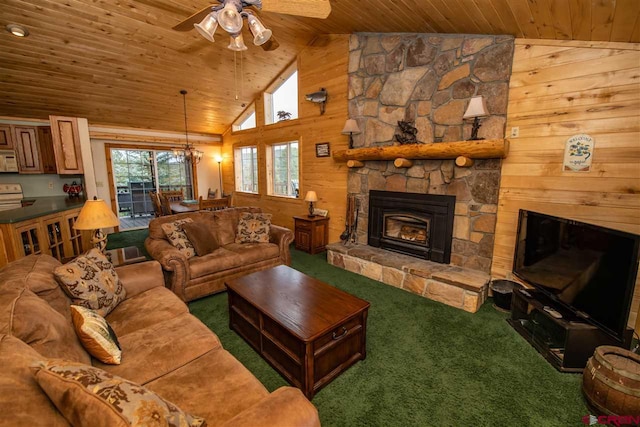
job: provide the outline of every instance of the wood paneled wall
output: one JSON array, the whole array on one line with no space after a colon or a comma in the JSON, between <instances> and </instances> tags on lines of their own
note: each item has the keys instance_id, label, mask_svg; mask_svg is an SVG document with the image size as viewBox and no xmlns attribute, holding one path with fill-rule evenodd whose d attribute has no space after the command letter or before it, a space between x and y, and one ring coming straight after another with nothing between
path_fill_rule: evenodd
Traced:
<instances>
[{"instance_id":1,"label":"wood paneled wall","mask_svg":"<svg viewBox=\"0 0 640 427\"><path fill-rule=\"evenodd\" d=\"M510 139L510 152L503 162L492 270L493 276L504 277L511 271L519 209L527 209L640 234L640 81L640 44L549 41L518 39L516 43L512 76L510 86L506 134L510 135L512 127L519 127L519 137ZM562 164L565 142L571 135L587 133L596 139L591 172L562 172ZM640 303L640 280L636 280L636 286L629 325L634 326Z\"/></svg>"},{"instance_id":2,"label":"wood paneled wall","mask_svg":"<svg viewBox=\"0 0 640 427\"><path fill-rule=\"evenodd\" d=\"M254 129L236 132L227 131L223 136L223 175L225 192L235 191L234 163L233 148L244 145L258 145L259 195L235 192L232 204L258 206L273 215L273 223L293 229L293 216L308 213L308 206L303 200L307 191L315 190L319 199L315 207L329 210L330 221L329 242L337 241L344 228L346 203L347 169L346 164L334 162L331 157L316 157L315 144L329 141L331 152L348 148L348 137L340 133L348 116L347 105L348 79L347 74L349 35L332 35L323 37L302 51L297 60L299 80L299 119L281 122L264 127L264 106L262 97L256 99L256 118L258 126ZM266 151L269 144L296 140L300 143L300 198L296 199L268 196L266 180ZM321 116L319 106L304 99L305 94L315 92L324 87L328 93L325 113Z\"/></svg>"}]
</instances>

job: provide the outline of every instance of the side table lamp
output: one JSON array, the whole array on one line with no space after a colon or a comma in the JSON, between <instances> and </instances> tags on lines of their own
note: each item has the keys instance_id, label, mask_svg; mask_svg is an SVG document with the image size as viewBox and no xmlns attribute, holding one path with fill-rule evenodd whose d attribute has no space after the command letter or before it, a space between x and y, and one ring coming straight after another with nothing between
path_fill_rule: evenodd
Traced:
<instances>
[{"instance_id":1,"label":"side table lamp","mask_svg":"<svg viewBox=\"0 0 640 427\"><path fill-rule=\"evenodd\" d=\"M94 230L91 242L95 248L99 249L104 254L107 244L107 236L100 230L103 228L109 228L119 226L119 220L104 201L94 196L94 200L87 200L82 208L74 225L73 228L77 230Z\"/></svg>"},{"instance_id":2,"label":"side table lamp","mask_svg":"<svg viewBox=\"0 0 640 427\"><path fill-rule=\"evenodd\" d=\"M313 217L315 216L314 212L314 208L313 204L318 201L317 195L315 191L309 191L306 193L305 200L307 202L309 202L309 217Z\"/></svg>"}]
</instances>

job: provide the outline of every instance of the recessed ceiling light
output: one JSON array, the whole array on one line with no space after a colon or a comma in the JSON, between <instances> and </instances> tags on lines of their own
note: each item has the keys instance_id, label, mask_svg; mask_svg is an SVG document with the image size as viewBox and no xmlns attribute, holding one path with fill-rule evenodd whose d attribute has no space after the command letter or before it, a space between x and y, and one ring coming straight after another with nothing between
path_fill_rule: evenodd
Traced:
<instances>
[{"instance_id":1,"label":"recessed ceiling light","mask_svg":"<svg viewBox=\"0 0 640 427\"><path fill-rule=\"evenodd\" d=\"M13 35L17 37L26 37L29 35L29 31L24 27L22 25L16 24L9 24L6 26L6 30Z\"/></svg>"}]
</instances>

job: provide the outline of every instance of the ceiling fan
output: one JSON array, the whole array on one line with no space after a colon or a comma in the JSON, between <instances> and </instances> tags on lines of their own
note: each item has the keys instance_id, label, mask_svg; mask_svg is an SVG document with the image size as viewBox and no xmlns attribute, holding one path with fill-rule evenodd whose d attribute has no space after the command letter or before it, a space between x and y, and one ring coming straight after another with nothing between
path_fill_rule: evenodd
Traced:
<instances>
[{"instance_id":1,"label":"ceiling fan","mask_svg":"<svg viewBox=\"0 0 640 427\"><path fill-rule=\"evenodd\" d=\"M194 28L209 41L214 42L214 34L218 26L222 27L230 36L230 43L228 48L235 51L242 51L247 49L242 36L243 19L247 20L249 28L253 36L253 42L267 51L276 49L279 45L273 36L271 31L265 27L256 15L258 10L270 12L323 19L327 17L331 11L329 0L263 0L247 0L219 0L219 4L208 6L179 23L173 29L179 31L188 31Z\"/></svg>"}]
</instances>

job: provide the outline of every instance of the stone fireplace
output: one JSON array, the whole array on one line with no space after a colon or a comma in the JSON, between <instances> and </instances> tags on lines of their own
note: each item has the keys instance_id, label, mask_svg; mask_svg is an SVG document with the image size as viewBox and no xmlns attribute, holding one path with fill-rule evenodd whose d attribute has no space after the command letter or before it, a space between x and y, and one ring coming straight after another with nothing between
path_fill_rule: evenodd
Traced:
<instances>
[{"instance_id":1,"label":"stone fireplace","mask_svg":"<svg viewBox=\"0 0 640 427\"><path fill-rule=\"evenodd\" d=\"M396 167L393 161L367 160L349 170L347 191L361 200L356 245L333 244L329 246L328 261L332 264L422 296L475 313L486 297L492 258L501 166L500 159L477 160L469 167L457 167L454 160L412 159L408 167ZM353 136L355 148L373 148L398 144L395 137L400 131L397 121L409 121L416 127L418 143L432 144L460 141L470 138L471 124L462 118L471 97L484 96L489 115L483 118L478 136L486 139L504 139L508 90L513 56L514 38L509 36L359 33L350 37L349 76L349 116L357 121L362 133ZM416 194L423 197L438 196L454 197L450 253L443 248L433 249L434 239L442 227L433 227L434 217L413 212L387 212L380 214L369 206L376 203L376 194L383 191L397 193ZM376 239L399 246L390 251L375 246ZM368 237L373 221L378 224L378 237ZM412 245L412 251L403 250Z\"/></svg>"},{"instance_id":2,"label":"stone fireplace","mask_svg":"<svg viewBox=\"0 0 640 427\"><path fill-rule=\"evenodd\" d=\"M454 212L455 206L455 197L451 196L395 192L371 190L369 194L368 245L410 255L423 259L447 264L450 262Z\"/></svg>"}]
</instances>

